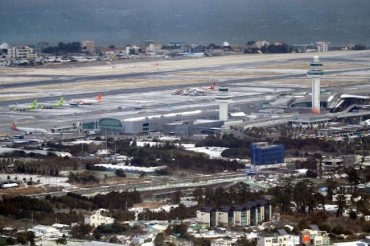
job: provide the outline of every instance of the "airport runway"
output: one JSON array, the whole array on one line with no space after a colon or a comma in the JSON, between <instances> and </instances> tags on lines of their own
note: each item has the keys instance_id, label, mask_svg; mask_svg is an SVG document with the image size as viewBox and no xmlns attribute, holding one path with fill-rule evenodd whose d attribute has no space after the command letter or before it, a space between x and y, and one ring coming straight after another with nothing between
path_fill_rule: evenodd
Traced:
<instances>
[{"instance_id":1,"label":"airport runway","mask_svg":"<svg viewBox=\"0 0 370 246\"><path fill-rule=\"evenodd\" d=\"M180 88L209 86L210 82L196 84L160 85L138 88L121 88L104 90L104 102L89 106L80 106L76 108L65 107L61 109L37 109L33 111L21 112L9 111L8 105L17 103L21 104L30 103L31 99L18 99L0 102L0 112L3 116L0 120L0 131L9 131L10 122L14 120L21 126L40 127L48 129L55 126L65 126L77 121L90 120L105 117L113 117L120 118L137 117L166 112L169 104L173 106L173 112L179 112L199 109L206 110L216 110L217 105L214 101L216 91L206 96L176 96L170 94L175 90ZM216 84L220 86L229 86L229 90L235 101L234 105L258 104L266 100L267 96L271 97L282 91L297 90L309 90L309 80L303 71L289 73L262 75L252 77L220 79ZM17 88L21 91L23 87L38 86L48 84L76 84L88 81L97 81L109 79L141 78L150 80L152 76L162 76L184 72L217 71L218 69L233 68L240 69L273 65L277 62L269 60L260 62L246 62L235 64L220 65L216 66L166 70L150 72L119 73L113 74L81 76L69 75L57 76L53 79L44 79L37 81L10 83L1 83L0 89L11 88ZM330 79L335 80L334 75L363 72L369 73L370 67L336 69L325 72ZM88 93L81 90L68 92L62 95L67 100L75 98L93 98L98 94L87 89ZM370 59L362 55L332 57L328 56L325 60L344 62L351 59L363 62ZM48 102L52 103L59 99L61 95L52 95L45 93L43 97L37 98L40 102ZM284 64L284 62L296 63L308 63L307 58L294 58L280 59L279 63ZM368 82L354 82L340 88L343 89L353 87L365 88L368 83ZM142 105L146 108L141 112L133 110L136 105ZM302 85L293 82L296 78L308 82ZM285 83L275 83L275 81L288 81ZM42 76L37 74L27 76ZM121 110L116 109L121 106Z\"/></svg>"}]
</instances>

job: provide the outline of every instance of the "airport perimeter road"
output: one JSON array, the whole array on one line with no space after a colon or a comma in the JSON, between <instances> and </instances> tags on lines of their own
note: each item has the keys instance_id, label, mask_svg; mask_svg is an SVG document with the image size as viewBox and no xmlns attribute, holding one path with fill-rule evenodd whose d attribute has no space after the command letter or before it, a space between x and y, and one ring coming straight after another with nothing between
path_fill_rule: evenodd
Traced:
<instances>
[{"instance_id":1,"label":"airport perimeter road","mask_svg":"<svg viewBox=\"0 0 370 246\"><path fill-rule=\"evenodd\" d=\"M176 178L176 180L172 180L166 181L167 180L155 181L146 181L139 183L131 184L113 185L90 188L85 188L73 189L56 192L52 192L36 194L30 194L26 196L38 198L39 197L45 197L46 195L57 196L63 196L70 192L86 196L92 196L98 194L102 194L114 191L136 190L141 191L152 191L167 190L173 188L177 189L197 187L226 184L236 182L242 182L247 180L247 175L244 173L222 173L224 174L212 175L195 176L184 178Z\"/></svg>"}]
</instances>

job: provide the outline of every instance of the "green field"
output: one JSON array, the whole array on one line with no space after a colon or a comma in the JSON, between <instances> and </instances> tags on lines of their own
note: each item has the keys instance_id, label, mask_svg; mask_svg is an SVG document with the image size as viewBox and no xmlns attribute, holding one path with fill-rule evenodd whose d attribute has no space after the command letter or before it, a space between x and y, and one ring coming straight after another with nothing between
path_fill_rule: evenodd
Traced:
<instances>
[{"instance_id":1,"label":"green field","mask_svg":"<svg viewBox=\"0 0 370 246\"><path fill-rule=\"evenodd\" d=\"M1 237L0 238L0 246L7 245L6 242L7 242L6 239L7 238Z\"/></svg>"}]
</instances>

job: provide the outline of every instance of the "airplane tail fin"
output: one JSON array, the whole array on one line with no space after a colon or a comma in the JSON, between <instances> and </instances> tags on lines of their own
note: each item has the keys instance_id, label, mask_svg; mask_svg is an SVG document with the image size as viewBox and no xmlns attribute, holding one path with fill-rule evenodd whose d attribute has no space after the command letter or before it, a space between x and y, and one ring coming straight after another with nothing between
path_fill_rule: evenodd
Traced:
<instances>
[{"instance_id":1,"label":"airplane tail fin","mask_svg":"<svg viewBox=\"0 0 370 246\"><path fill-rule=\"evenodd\" d=\"M215 83L212 83L209 89L214 90L215 88Z\"/></svg>"},{"instance_id":2,"label":"airplane tail fin","mask_svg":"<svg viewBox=\"0 0 370 246\"><path fill-rule=\"evenodd\" d=\"M37 102L38 104L37 99L35 99L32 103L30 108L33 109L35 109L37 106Z\"/></svg>"},{"instance_id":3,"label":"airplane tail fin","mask_svg":"<svg viewBox=\"0 0 370 246\"><path fill-rule=\"evenodd\" d=\"M99 93L98 97L97 95L97 100L98 102L103 101L103 93Z\"/></svg>"},{"instance_id":4,"label":"airplane tail fin","mask_svg":"<svg viewBox=\"0 0 370 246\"><path fill-rule=\"evenodd\" d=\"M13 130L18 130L16 125L14 121L13 120L12 125L10 128Z\"/></svg>"},{"instance_id":5,"label":"airplane tail fin","mask_svg":"<svg viewBox=\"0 0 370 246\"><path fill-rule=\"evenodd\" d=\"M58 102L57 100L56 106L60 106L59 107L64 105L65 100L64 99L62 96L61 98Z\"/></svg>"}]
</instances>

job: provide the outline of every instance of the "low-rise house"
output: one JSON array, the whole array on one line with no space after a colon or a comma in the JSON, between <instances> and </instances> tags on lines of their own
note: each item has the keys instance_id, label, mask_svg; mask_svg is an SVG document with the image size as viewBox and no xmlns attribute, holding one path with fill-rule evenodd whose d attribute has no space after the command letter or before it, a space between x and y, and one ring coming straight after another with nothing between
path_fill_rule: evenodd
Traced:
<instances>
[{"instance_id":1,"label":"low-rise house","mask_svg":"<svg viewBox=\"0 0 370 246\"><path fill-rule=\"evenodd\" d=\"M326 246L331 245L330 242L330 238L327 232L325 231L320 231L320 229L315 225L310 225L310 229L304 229L301 233L301 244L305 245L322 246Z\"/></svg>"},{"instance_id":2,"label":"low-rise house","mask_svg":"<svg viewBox=\"0 0 370 246\"><path fill-rule=\"evenodd\" d=\"M291 235L289 234L284 230L278 230L278 233L263 233L258 236L257 241L257 246L293 246L300 245L300 240L299 236L295 235Z\"/></svg>"},{"instance_id":3,"label":"low-rise house","mask_svg":"<svg viewBox=\"0 0 370 246\"><path fill-rule=\"evenodd\" d=\"M114 224L114 220L115 219L107 216L103 216L102 213L106 211L105 209L100 209L94 212L95 213L89 214L84 216L84 223L96 227L100 225Z\"/></svg>"},{"instance_id":4,"label":"low-rise house","mask_svg":"<svg viewBox=\"0 0 370 246\"><path fill-rule=\"evenodd\" d=\"M31 229L34 233L36 237L42 237L57 238L63 236L63 233L61 232L57 229L55 227L42 225L36 225Z\"/></svg>"}]
</instances>

